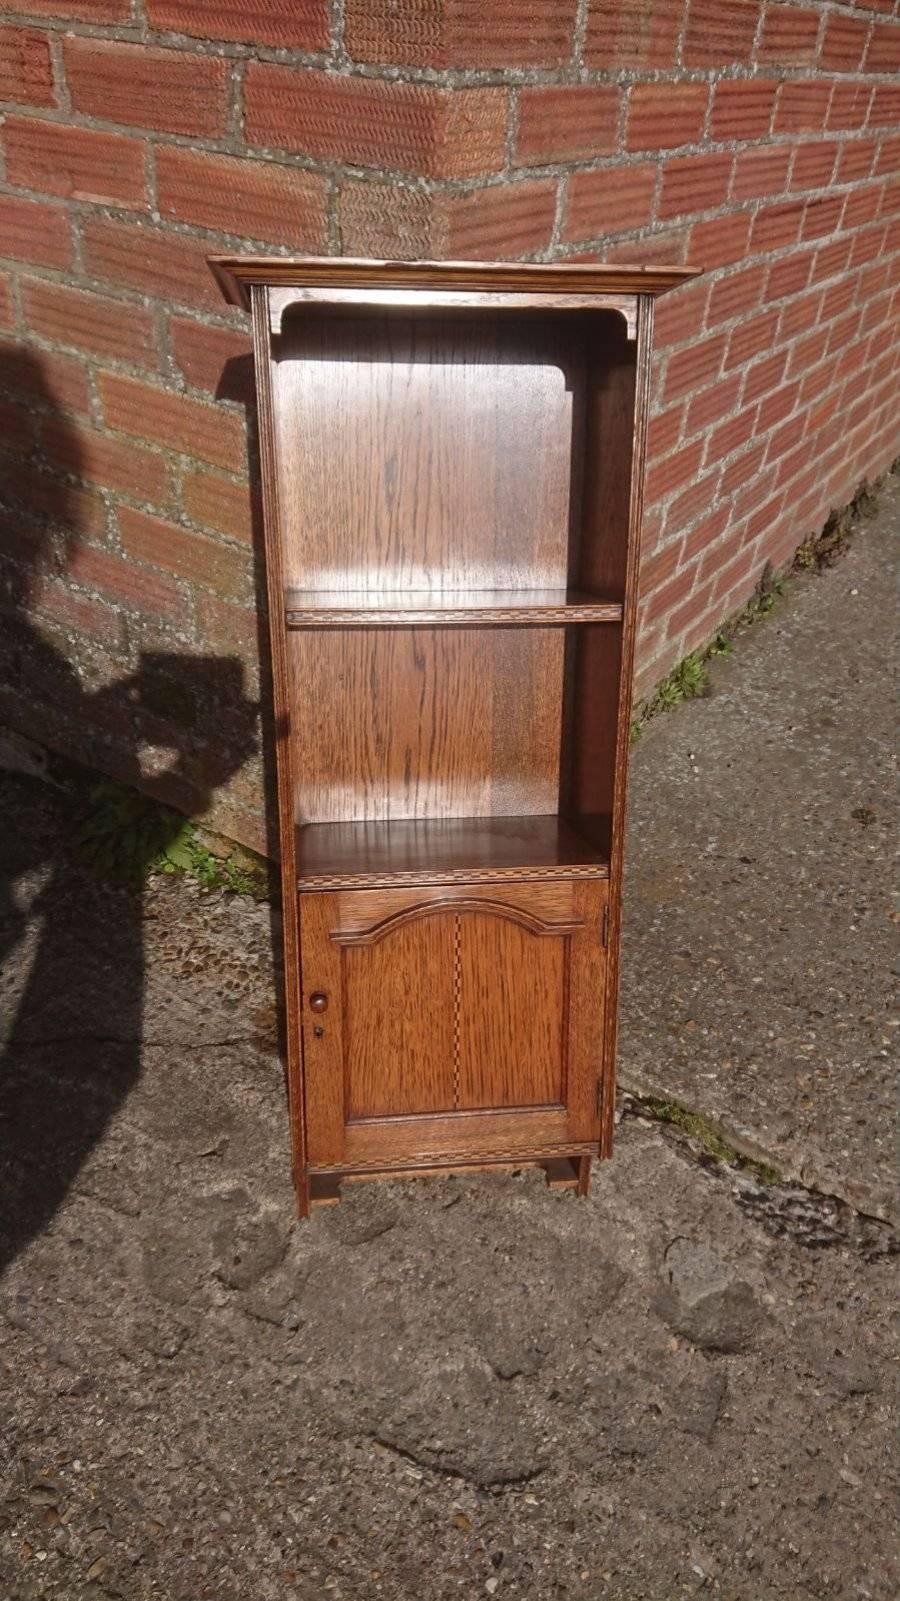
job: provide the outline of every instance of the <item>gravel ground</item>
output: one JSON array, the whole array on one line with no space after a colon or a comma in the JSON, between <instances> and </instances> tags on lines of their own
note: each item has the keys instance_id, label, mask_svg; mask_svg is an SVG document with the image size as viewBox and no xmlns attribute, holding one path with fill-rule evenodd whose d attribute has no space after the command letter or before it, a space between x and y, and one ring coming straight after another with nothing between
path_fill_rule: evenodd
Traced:
<instances>
[{"instance_id":1,"label":"gravel ground","mask_svg":"<svg viewBox=\"0 0 900 1601\"><path fill-rule=\"evenodd\" d=\"M0 1285L0 1594L12 1601L291 1601L529 1597L529 1601L665 1601L698 1593L745 1601L886 1601L898 1594L890 1457L897 1287L884 1201L883 1117L881 871L866 865L883 817L874 793L880 702L872 674L887 665L856 620L882 584L885 513L845 563L789 601L741 645L713 699L663 718L637 753L623 1043L624 1076L712 1111L796 1175L790 1184L761 1185L750 1172L714 1167L676 1130L625 1111L613 1161L597 1168L589 1200L547 1191L536 1174L347 1186L342 1204L293 1223L267 907L177 879L157 879L139 899L100 881L66 856L67 798L34 779L3 777L3 1061L0 1067L0 1248L8 1267ZM865 826L849 814L864 804L877 815Z\"/></svg>"},{"instance_id":2,"label":"gravel ground","mask_svg":"<svg viewBox=\"0 0 900 1601\"><path fill-rule=\"evenodd\" d=\"M894 1042L896 1023L890 974L895 951L889 870L896 827L894 760L896 745L896 576L900 523L900 477L895 477L878 513L837 567L795 583L767 620L743 635L733 656L713 662L712 694L652 723L634 761L626 920L620 1082L710 1113L748 1149L763 1151L783 1172L897 1223Z\"/></svg>"}]
</instances>

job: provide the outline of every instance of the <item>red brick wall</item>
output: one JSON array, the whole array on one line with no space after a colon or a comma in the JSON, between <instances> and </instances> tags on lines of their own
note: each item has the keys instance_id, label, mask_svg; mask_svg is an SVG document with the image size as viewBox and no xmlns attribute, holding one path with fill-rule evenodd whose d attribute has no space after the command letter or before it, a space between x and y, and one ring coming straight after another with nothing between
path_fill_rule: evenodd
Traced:
<instances>
[{"instance_id":1,"label":"red brick wall","mask_svg":"<svg viewBox=\"0 0 900 1601\"><path fill-rule=\"evenodd\" d=\"M28 0L0 12L0 416L6 607L20 607L19 627L3 633L12 685L0 699L0 717L120 773L163 771L158 786L185 807L204 807L212 785L237 769L249 711L240 701L235 658L245 664L247 695L255 695L256 632L244 401L248 395L247 326L221 304L203 261L208 251L245 245L323 252L691 262L706 269L703 279L660 303L647 499L639 687L646 688L746 598L767 559L777 564L896 449L900 21L891 0L839 5L805 0L409 0ZM224 830L259 840L260 775L250 760L221 793L213 816Z\"/></svg>"}]
</instances>

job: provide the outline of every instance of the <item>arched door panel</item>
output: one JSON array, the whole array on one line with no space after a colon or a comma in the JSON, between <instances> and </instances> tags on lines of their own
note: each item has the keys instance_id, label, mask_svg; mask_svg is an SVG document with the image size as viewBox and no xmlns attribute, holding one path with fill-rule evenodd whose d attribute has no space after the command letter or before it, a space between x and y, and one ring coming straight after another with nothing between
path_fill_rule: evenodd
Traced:
<instances>
[{"instance_id":1,"label":"arched door panel","mask_svg":"<svg viewBox=\"0 0 900 1601\"><path fill-rule=\"evenodd\" d=\"M301 895L304 1051L310 1164L323 1169L417 1159L489 1155L492 1139L524 1154L532 1143L590 1141L599 1133L598 1083L601 1075L605 966L603 936L604 880L586 880L308 894Z\"/></svg>"}]
</instances>

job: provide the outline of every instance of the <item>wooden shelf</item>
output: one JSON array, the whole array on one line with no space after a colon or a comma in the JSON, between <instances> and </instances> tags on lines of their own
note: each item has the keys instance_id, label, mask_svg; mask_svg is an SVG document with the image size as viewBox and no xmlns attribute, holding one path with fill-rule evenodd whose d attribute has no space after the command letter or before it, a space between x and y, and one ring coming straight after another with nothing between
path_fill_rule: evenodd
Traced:
<instances>
[{"instance_id":1,"label":"wooden shelf","mask_svg":"<svg viewBox=\"0 0 900 1601\"><path fill-rule=\"evenodd\" d=\"M442 883L609 877L609 818L598 817L582 821L577 828L555 814L508 817L481 817L301 825L297 830L297 872L299 889L314 890Z\"/></svg>"},{"instance_id":2,"label":"wooden shelf","mask_svg":"<svg viewBox=\"0 0 900 1601\"><path fill-rule=\"evenodd\" d=\"M285 617L288 628L328 628L406 626L541 626L580 623L620 623L624 613L621 604L576 590L556 589L406 591L318 591L290 588L285 591Z\"/></svg>"}]
</instances>

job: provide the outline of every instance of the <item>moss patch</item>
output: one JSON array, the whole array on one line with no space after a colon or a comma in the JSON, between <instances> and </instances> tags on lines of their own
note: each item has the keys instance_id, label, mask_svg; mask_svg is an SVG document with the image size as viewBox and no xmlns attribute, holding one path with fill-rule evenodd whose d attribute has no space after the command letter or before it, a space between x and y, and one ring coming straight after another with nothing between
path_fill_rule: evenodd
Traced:
<instances>
[{"instance_id":1,"label":"moss patch","mask_svg":"<svg viewBox=\"0 0 900 1601\"><path fill-rule=\"evenodd\" d=\"M700 1145L705 1153L716 1163L749 1172L761 1183L772 1185L782 1182L782 1175L774 1166L745 1156L729 1143L715 1123L701 1113L691 1111L672 1100L651 1096L637 1096L632 1094L630 1098L642 1114L658 1122L674 1126Z\"/></svg>"},{"instance_id":2,"label":"moss patch","mask_svg":"<svg viewBox=\"0 0 900 1601\"><path fill-rule=\"evenodd\" d=\"M269 865L237 845L230 854L218 855L209 849L196 825L176 812L129 787L104 778L93 785L79 799L76 822L71 841L76 856L100 874L128 888L139 890L152 872L189 874L208 889L225 889L262 900L268 897Z\"/></svg>"}]
</instances>

